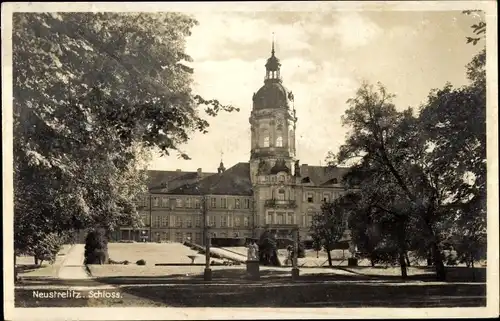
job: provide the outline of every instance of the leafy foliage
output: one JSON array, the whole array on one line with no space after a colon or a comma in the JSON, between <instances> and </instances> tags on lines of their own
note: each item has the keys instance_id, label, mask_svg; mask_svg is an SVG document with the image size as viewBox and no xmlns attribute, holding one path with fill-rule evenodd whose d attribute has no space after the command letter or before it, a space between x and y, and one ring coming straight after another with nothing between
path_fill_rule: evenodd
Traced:
<instances>
[{"instance_id":1,"label":"leafy foliage","mask_svg":"<svg viewBox=\"0 0 500 321\"><path fill-rule=\"evenodd\" d=\"M60 250L65 238L55 233L49 233L44 236L38 243L32 247L32 253L37 260L40 260L39 263L41 266L43 261L49 261L51 265L54 263L57 255Z\"/></svg>"},{"instance_id":2,"label":"leafy foliage","mask_svg":"<svg viewBox=\"0 0 500 321\"><path fill-rule=\"evenodd\" d=\"M106 237L106 232L102 229L97 229L91 231L87 234L84 254L85 258L85 264L104 264L108 262L108 249L107 247L108 241Z\"/></svg>"},{"instance_id":3,"label":"leafy foliage","mask_svg":"<svg viewBox=\"0 0 500 321\"><path fill-rule=\"evenodd\" d=\"M28 250L43 239L44 234L97 226L112 230L120 225L138 226L140 222L134 202L138 194L144 192L146 178L144 169L152 149L158 149L165 155L175 150L181 158L190 158L179 149L195 131L207 132L209 122L200 115L200 106L208 116L216 116L219 111L236 111L235 107L223 105L215 99L205 99L191 91L193 69L187 65L191 59L185 52L185 39L197 21L185 15L174 13L104 13L16 13L13 18L14 147L15 249Z\"/></svg>"},{"instance_id":4,"label":"leafy foliage","mask_svg":"<svg viewBox=\"0 0 500 321\"><path fill-rule=\"evenodd\" d=\"M310 228L311 233L314 240L323 246L328 255L329 265L332 266L332 262L330 252L333 249L334 245L340 241L347 227L347 218L346 214L349 207L348 198L340 198L330 202L326 202L322 204L320 212L313 216L312 224Z\"/></svg>"},{"instance_id":5,"label":"leafy foliage","mask_svg":"<svg viewBox=\"0 0 500 321\"><path fill-rule=\"evenodd\" d=\"M281 266L281 262L279 261L277 253L277 242L274 234L266 230L261 234L258 242L259 254L259 260L261 264L268 265L277 266Z\"/></svg>"},{"instance_id":6,"label":"leafy foliage","mask_svg":"<svg viewBox=\"0 0 500 321\"><path fill-rule=\"evenodd\" d=\"M457 89L448 84L441 89L431 91L427 101L420 109L418 113L411 109L397 111L392 101L393 96L380 84L376 87L366 83L357 91L356 96L348 101L349 107L343 118L343 124L352 129L337 155L330 154L330 164L335 166L351 159L358 159L357 163L344 178L345 185L352 190L355 197L350 196L353 206L348 206L353 240L364 256L375 262L380 253L386 253L384 260L393 261L397 258L402 269L402 275L406 276L405 263L406 252L411 248L418 257L427 257L431 252L438 279L443 280L445 276L443 257L444 244L453 243L468 257L475 257L475 253L484 252L486 236L486 208L486 95L485 50L481 50L466 67L470 84ZM464 242L470 244L471 248L463 247Z\"/></svg>"}]
</instances>

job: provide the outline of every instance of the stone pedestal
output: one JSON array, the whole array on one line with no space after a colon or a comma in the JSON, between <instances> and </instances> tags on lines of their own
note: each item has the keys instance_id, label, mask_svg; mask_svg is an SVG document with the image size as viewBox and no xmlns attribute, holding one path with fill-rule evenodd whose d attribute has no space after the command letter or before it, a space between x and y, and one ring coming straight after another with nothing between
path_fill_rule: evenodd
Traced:
<instances>
[{"instance_id":1,"label":"stone pedestal","mask_svg":"<svg viewBox=\"0 0 500 321\"><path fill-rule=\"evenodd\" d=\"M247 261L246 262L246 274L248 279L253 280L259 280L260 278L260 273L259 266L260 262L255 260L249 260Z\"/></svg>"},{"instance_id":2,"label":"stone pedestal","mask_svg":"<svg viewBox=\"0 0 500 321\"><path fill-rule=\"evenodd\" d=\"M212 279L212 270L209 268L205 268L204 271L204 280L207 281L211 281Z\"/></svg>"},{"instance_id":3,"label":"stone pedestal","mask_svg":"<svg viewBox=\"0 0 500 321\"><path fill-rule=\"evenodd\" d=\"M297 280L299 277L299 271L301 271L297 268L296 267L292 268L292 280Z\"/></svg>"},{"instance_id":4,"label":"stone pedestal","mask_svg":"<svg viewBox=\"0 0 500 321\"><path fill-rule=\"evenodd\" d=\"M358 259L356 258L348 258L348 266L357 266L358 264Z\"/></svg>"}]
</instances>

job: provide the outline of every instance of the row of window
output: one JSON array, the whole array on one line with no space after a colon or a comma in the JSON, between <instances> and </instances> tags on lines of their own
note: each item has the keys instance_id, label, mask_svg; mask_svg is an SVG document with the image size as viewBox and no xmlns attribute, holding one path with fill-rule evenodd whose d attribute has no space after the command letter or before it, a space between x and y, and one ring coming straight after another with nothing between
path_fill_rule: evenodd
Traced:
<instances>
[{"instance_id":1,"label":"row of window","mask_svg":"<svg viewBox=\"0 0 500 321\"><path fill-rule=\"evenodd\" d=\"M170 198L163 196L147 196L143 197L139 200L137 205L141 207L148 207L150 201L152 207L167 208L201 208L200 198ZM234 199L220 198L211 197L210 200L210 208L226 208L234 206L235 209L250 209L250 199L246 198L242 200L238 198ZM232 203L231 200L235 200Z\"/></svg>"},{"instance_id":2,"label":"row of window","mask_svg":"<svg viewBox=\"0 0 500 321\"><path fill-rule=\"evenodd\" d=\"M287 213L283 212L273 212L271 211L267 213L266 222L266 224L295 224L294 213L292 212Z\"/></svg>"},{"instance_id":3,"label":"row of window","mask_svg":"<svg viewBox=\"0 0 500 321\"><path fill-rule=\"evenodd\" d=\"M250 221L248 217L236 217L218 216L208 215L207 220L207 225L211 227L250 227ZM173 227L180 228L200 228L203 226L202 217L198 216L194 217L184 216L172 216ZM165 227L170 227L169 216L153 216L152 227L158 228ZM143 222L147 225L147 215L142 215Z\"/></svg>"},{"instance_id":4,"label":"row of window","mask_svg":"<svg viewBox=\"0 0 500 321\"><path fill-rule=\"evenodd\" d=\"M270 147L270 138L269 136L265 136L263 139L263 147ZM282 136L278 136L276 139L276 143L275 146L278 147L283 147L283 140Z\"/></svg>"},{"instance_id":5,"label":"row of window","mask_svg":"<svg viewBox=\"0 0 500 321\"><path fill-rule=\"evenodd\" d=\"M304 194L305 201L309 203L314 203L320 201L320 200L324 202L330 202L332 199L332 194L329 192L323 192L322 195L320 193L308 192ZM333 192L333 199L339 198L341 194L339 193L341 192Z\"/></svg>"},{"instance_id":6,"label":"row of window","mask_svg":"<svg viewBox=\"0 0 500 321\"><path fill-rule=\"evenodd\" d=\"M193 241L198 244L202 244L203 233L199 232L194 233L190 232L182 233L184 232L175 232L174 237L175 242L184 242L185 240L189 240ZM224 238L231 237L235 238L246 237L251 237L251 233L242 233L236 232L232 233L220 232L219 233L215 232L211 232L209 237L215 238L219 237L220 238ZM153 234L153 240L158 242L165 241L170 241L170 236L169 232L157 232Z\"/></svg>"}]
</instances>

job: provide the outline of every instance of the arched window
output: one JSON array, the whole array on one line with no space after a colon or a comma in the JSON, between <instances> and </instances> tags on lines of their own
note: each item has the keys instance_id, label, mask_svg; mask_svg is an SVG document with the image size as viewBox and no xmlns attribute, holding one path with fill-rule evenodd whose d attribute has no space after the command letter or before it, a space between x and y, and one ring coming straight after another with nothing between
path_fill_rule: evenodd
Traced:
<instances>
[{"instance_id":1,"label":"arched window","mask_svg":"<svg viewBox=\"0 0 500 321\"><path fill-rule=\"evenodd\" d=\"M282 136L278 136L276 140L276 146L279 147L283 147L283 140Z\"/></svg>"},{"instance_id":2,"label":"arched window","mask_svg":"<svg viewBox=\"0 0 500 321\"><path fill-rule=\"evenodd\" d=\"M270 141L269 136L265 136L263 142L263 147L269 147L270 143Z\"/></svg>"}]
</instances>

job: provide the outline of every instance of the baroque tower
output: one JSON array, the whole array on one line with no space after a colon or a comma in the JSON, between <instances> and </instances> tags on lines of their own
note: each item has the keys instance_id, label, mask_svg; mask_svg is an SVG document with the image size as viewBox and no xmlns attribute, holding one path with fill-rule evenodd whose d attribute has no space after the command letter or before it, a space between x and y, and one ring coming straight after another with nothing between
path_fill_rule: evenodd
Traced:
<instances>
[{"instance_id":1,"label":"baroque tower","mask_svg":"<svg viewBox=\"0 0 500 321\"><path fill-rule=\"evenodd\" d=\"M297 194L294 175L296 150L295 141L295 133L297 120L294 107L293 94L284 87L280 73L281 65L280 61L275 54L274 41L273 39L271 54L265 66L266 70L264 84L253 96L253 106L249 120L251 128L251 141L250 174L256 209L255 224L257 231L266 229L278 234L287 234L290 230L290 224L297 224Z\"/></svg>"},{"instance_id":2,"label":"baroque tower","mask_svg":"<svg viewBox=\"0 0 500 321\"><path fill-rule=\"evenodd\" d=\"M276 165L280 166L284 164L287 167L290 174L294 164L296 153L295 140L296 118L293 103L293 94L284 87L280 74L281 64L279 60L275 55L274 42L273 40L271 55L265 66L266 70L264 84L257 92L253 94L253 106L249 121L251 128L251 155L250 159L251 175L252 185L256 184L258 181L257 177L261 174L267 173Z\"/></svg>"}]
</instances>

